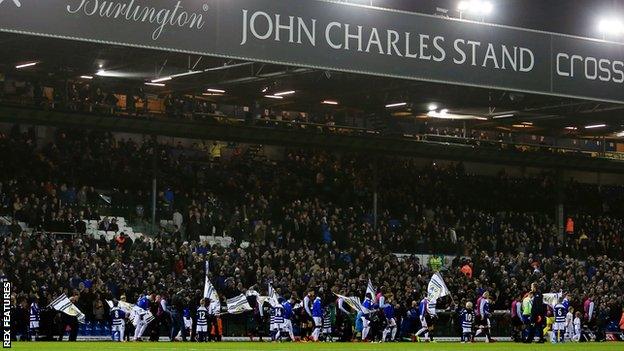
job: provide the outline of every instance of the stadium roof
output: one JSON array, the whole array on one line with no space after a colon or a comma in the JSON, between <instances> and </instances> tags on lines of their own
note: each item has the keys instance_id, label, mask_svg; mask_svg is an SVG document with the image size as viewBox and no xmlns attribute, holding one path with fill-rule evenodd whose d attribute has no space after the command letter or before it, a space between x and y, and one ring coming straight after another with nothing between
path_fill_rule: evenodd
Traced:
<instances>
[{"instance_id":1,"label":"stadium roof","mask_svg":"<svg viewBox=\"0 0 624 351\"><path fill-rule=\"evenodd\" d=\"M473 128L525 132L554 136L572 134L589 137L602 136L616 139L616 134L624 130L623 105L515 92L368 76L332 71L250 62L151 50L0 33L0 45L12 49L0 51L0 72L29 77L45 82L79 79L83 76L93 77L97 84L120 91L142 87L149 92L161 95L172 93L199 95L211 100L240 105L249 105L256 99L263 99L263 105L299 111L349 110L386 115L391 114L400 119L427 119L436 125L454 127L467 123ZM621 1L593 1L563 0L541 1L512 0L496 2L496 12L488 21L530 28L590 36L594 17L608 9L622 9ZM457 1L391 0L373 0L373 5L434 14L437 7L454 9ZM431 103L453 115L475 117L479 119L455 120L431 118L428 114ZM160 77L183 74L190 71L203 71L202 73L179 77L165 82L165 87L143 85ZM266 100L263 95L292 90L297 93L280 100ZM208 89L226 90L224 96L204 96ZM40 63L35 66L17 70L16 65L35 61ZM405 106L387 109L386 105L405 101ZM321 104L324 100L335 101L338 105ZM601 128L584 128L603 124L608 126ZM97 74L101 69L103 76Z\"/></svg>"}]
</instances>

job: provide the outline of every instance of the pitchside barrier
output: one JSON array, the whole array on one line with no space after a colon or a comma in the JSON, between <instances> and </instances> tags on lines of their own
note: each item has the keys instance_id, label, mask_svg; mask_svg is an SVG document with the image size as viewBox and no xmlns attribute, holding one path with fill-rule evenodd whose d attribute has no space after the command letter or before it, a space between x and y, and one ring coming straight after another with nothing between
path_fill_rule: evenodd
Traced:
<instances>
[{"instance_id":1,"label":"pitchside barrier","mask_svg":"<svg viewBox=\"0 0 624 351\"><path fill-rule=\"evenodd\" d=\"M460 334L460 326L458 322L458 315L450 311L438 311L438 318L435 328L435 335L442 337L458 337ZM228 336L246 336L249 325L246 316L223 315L222 317L223 325L223 335ZM509 311L499 310L501 311L494 311L491 321L492 327L492 335L496 337L508 337L511 333L511 320ZM265 335L268 335L268 322L264 327ZM398 325L400 333L401 328Z\"/></svg>"},{"instance_id":2,"label":"pitchside barrier","mask_svg":"<svg viewBox=\"0 0 624 351\"><path fill-rule=\"evenodd\" d=\"M253 328L251 314L247 313L239 315L232 315L226 314L222 315L223 336L232 341L249 341L248 337L249 331ZM457 314L449 311L438 311L439 318L436 324L434 336L441 338L440 340L455 341L459 340L460 331L457 319ZM491 319L492 325L492 335L501 340L508 340L511 330L509 311L495 311ZM101 340L110 340L110 327L88 323L80 326L79 335L79 340L88 340L92 341ZM159 334L164 341L169 334L170 323L166 322L159 326ZM264 337L269 336L268 321L259 328ZM295 324L295 335L300 335L299 330L299 325ZM399 331L396 335L400 335L401 329L399 325Z\"/></svg>"}]
</instances>

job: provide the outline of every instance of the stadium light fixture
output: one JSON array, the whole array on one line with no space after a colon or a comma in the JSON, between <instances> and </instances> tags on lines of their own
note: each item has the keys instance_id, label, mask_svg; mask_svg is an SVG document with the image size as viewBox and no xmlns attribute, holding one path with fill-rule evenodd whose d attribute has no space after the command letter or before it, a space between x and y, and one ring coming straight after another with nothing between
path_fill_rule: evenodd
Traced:
<instances>
[{"instance_id":1,"label":"stadium light fixture","mask_svg":"<svg viewBox=\"0 0 624 351\"><path fill-rule=\"evenodd\" d=\"M497 115L492 117L492 119L498 119L511 118L515 116L514 114L500 114L502 115Z\"/></svg>"},{"instance_id":2,"label":"stadium light fixture","mask_svg":"<svg viewBox=\"0 0 624 351\"><path fill-rule=\"evenodd\" d=\"M587 129L592 129L603 128L607 126L606 124L597 124L593 125L588 125L583 128Z\"/></svg>"},{"instance_id":3,"label":"stadium light fixture","mask_svg":"<svg viewBox=\"0 0 624 351\"><path fill-rule=\"evenodd\" d=\"M291 95L295 93L295 91L293 90L289 91L286 91L275 93L272 95L278 96L282 96Z\"/></svg>"},{"instance_id":4,"label":"stadium light fixture","mask_svg":"<svg viewBox=\"0 0 624 351\"><path fill-rule=\"evenodd\" d=\"M325 100L321 102L322 104L331 105L336 105L340 104L336 101L330 100Z\"/></svg>"},{"instance_id":5,"label":"stadium light fixture","mask_svg":"<svg viewBox=\"0 0 624 351\"><path fill-rule=\"evenodd\" d=\"M157 83L149 82L145 82L145 85L152 86L161 87L165 87L165 84L163 83Z\"/></svg>"},{"instance_id":6,"label":"stadium light fixture","mask_svg":"<svg viewBox=\"0 0 624 351\"><path fill-rule=\"evenodd\" d=\"M373 0L347 0L344 2L348 2L358 4L373 6Z\"/></svg>"},{"instance_id":7,"label":"stadium light fixture","mask_svg":"<svg viewBox=\"0 0 624 351\"><path fill-rule=\"evenodd\" d=\"M488 1L482 1L481 4L482 5L481 9L481 13L487 15L491 14L493 11L494 7L492 3Z\"/></svg>"},{"instance_id":8,"label":"stadium light fixture","mask_svg":"<svg viewBox=\"0 0 624 351\"><path fill-rule=\"evenodd\" d=\"M18 65L15 66L16 69L20 69L34 66L38 64L40 62L29 62L31 63L27 63Z\"/></svg>"},{"instance_id":9,"label":"stadium light fixture","mask_svg":"<svg viewBox=\"0 0 624 351\"><path fill-rule=\"evenodd\" d=\"M439 111L429 111L427 114L428 117L432 118L452 120L486 120L488 118L474 115L455 114L450 113L448 109L443 109Z\"/></svg>"},{"instance_id":10,"label":"stadium light fixture","mask_svg":"<svg viewBox=\"0 0 624 351\"><path fill-rule=\"evenodd\" d=\"M604 35L606 40L606 35L613 36L618 36L624 33L624 23L622 20L615 18L605 18L600 20L598 24L598 31Z\"/></svg>"},{"instance_id":11,"label":"stadium light fixture","mask_svg":"<svg viewBox=\"0 0 624 351\"><path fill-rule=\"evenodd\" d=\"M408 104L405 102L402 102L398 103L394 103L385 105L386 108L393 108L406 106Z\"/></svg>"},{"instance_id":12,"label":"stadium light fixture","mask_svg":"<svg viewBox=\"0 0 624 351\"><path fill-rule=\"evenodd\" d=\"M460 18L462 18L464 13L469 13L474 15L487 16L493 12L494 8L492 2L485 0L463 0L458 3L457 9L460 14Z\"/></svg>"},{"instance_id":13,"label":"stadium light fixture","mask_svg":"<svg viewBox=\"0 0 624 351\"><path fill-rule=\"evenodd\" d=\"M522 122L521 124L528 126L533 126L533 123L531 122Z\"/></svg>"},{"instance_id":14,"label":"stadium light fixture","mask_svg":"<svg viewBox=\"0 0 624 351\"><path fill-rule=\"evenodd\" d=\"M92 80L95 77L88 75L83 75L79 77L82 79Z\"/></svg>"},{"instance_id":15,"label":"stadium light fixture","mask_svg":"<svg viewBox=\"0 0 624 351\"><path fill-rule=\"evenodd\" d=\"M437 104L433 103L432 103L428 105L428 111L434 111L438 109L438 108Z\"/></svg>"},{"instance_id":16,"label":"stadium light fixture","mask_svg":"<svg viewBox=\"0 0 624 351\"><path fill-rule=\"evenodd\" d=\"M568 126L564 128L566 129L565 130L575 131L579 129L578 128L573 126Z\"/></svg>"},{"instance_id":17,"label":"stadium light fixture","mask_svg":"<svg viewBox=\"0 0 624 351\"><path fill-rule=\"evenodd\" d=\"M144 75L143 73L137 72L131 72L117 71L111 70L99 69L95 74L96 76L103 77L121 78L130 79L143 79Z\"/></svg>"},{"instance_id":18,"label":"stadium light fixture","mask_svg":"<svg viewBox=\"0 0 624 351\"><path fill-rule=\"evenodd\" d=\"M624 131L618 133L616 133L616 136L619 137L624 137Z\"/></svg>"},{"instance_id":19,"label":"stadium light fixture","mask_svg":"<svg viewBox=\"0 0 624 351\"><path fill-rule=\"evenodd\" d=\"M166 81L169 81L173 79L173 77L172 76L168 76L166 77L160 78L152 80L151 79L151 83L158 83Z\"/></svg>"},{"instance_id":20,"label":"stadium light fixture","mask_svg":"<svg viewBox=\"0 0 624 351\"><path fill-rule=\"evenodd\" d=\"M225 90L212 88L210 88L206 90L208 91L208 92L224 94L225 92Z\"/></svg>"},{"instance_id":21,"label":"stadium light fixture","mask_svg":"<svg viewBox=\"0 0 624 351\"><path fill-rule=\"evenodd\" d=\"M266 95L263 97L267 98L274 99L283 99L283 96L273 95Z\"/></svg>"},{"instance_id":22,"label":"stadium light fixture","mask_svg":"<svg viewBox=\"0 0 624 351\"><path fill-rule=\"evenodd\" d=\"M172 79L187 76L198 74L203 72L205 71L189 71L187 72L181 73L168 76L151 80L152 83L158 83L160 82L172 80ZM207 71L209 70L204 70Z\"/></svg>"},{"instance_id":23,"label":"stadium light fixture","mask_svg":"<svg viewBox=\"0 0 624 351\"><path fill-rule=\"evenodd\" d=\"M244 62L242 63L233 64L227 65L227 64L220 66L213 67L202 70L190 70L186 72L171 75L166 77L154 79L152 82L158 82L170 80L176 78L210 72L221 70L231 69L232 68L245 66L254 64L251 62Z\"/></svg>"}]
</instances>

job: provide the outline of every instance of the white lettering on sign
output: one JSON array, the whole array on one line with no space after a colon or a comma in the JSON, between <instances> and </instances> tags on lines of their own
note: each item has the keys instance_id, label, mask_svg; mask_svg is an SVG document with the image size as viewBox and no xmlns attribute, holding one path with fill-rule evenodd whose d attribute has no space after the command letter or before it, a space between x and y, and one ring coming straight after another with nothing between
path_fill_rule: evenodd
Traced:
<instances>
[{"instance_id":1,"label":"white lettering on sign","mask_svg":"<svg viewBox=\"0 0 624 351\"><path fill-rule=\"evenodd\" d=\"M364 54L392 56L441 63L448 62L457 65L467 65L490 70L504 70L522 73L533 72L537 60L532 49L525 47L483 42L459 38L450 40L441 35L420 33L402 32L392 29L383 29L355 24L332 21L326 24L320 36L324 38L324 44L329 48L335 50L352 51ZM269 40L291 44L309 44L313 47L317 47L317 19L270 13L265 11L252 11L242 8L242 28L240 46L246 45L253 41L262 41Z\"/></svg>"},{"instance_id":2,"label":"white lettering on sign","mask_svg":"<svg viewBox=\"0 0 624 351\"><path fill-rule=\"evenodd\" d=\"M593 81L611 82L619 84L624 83L624 61L618 60L610 60L602 58L587 57L565 53L558 53L556 56L556 72L559 76L572 78L579 77Z\"/></svg>"},{"instance_id":3,"label":"white lettering on sign","mask_svg":"<svg viewBox=\"0 0 624 351\"><path fill-rule=\"evenodd\" d=\"M71 14L83 14L90 17L95 16L95 17L119 19L131 22L140 23L148 23L157 25L152 34L152 40L158 40L165 30L167 26L172 27L185 28L197 30L201 30L205 23L203 14L198 12L188 12L182 5L182 1L177 1L173 7L169 8L157 8L149 6L142 6L137 4L135 0L131 0L127 2L121 2L101 0L81 0L74 8L71 4L66 6L67 12ZM207 4L204 4L202 9L205 13L209 8Z\"/></svg>"},{"instance_id":4,"label":"white lettering on sign","mask_svg":"<svg viewBox=\"0 0 624 351\"><path fill-rule=\"evenodd\" d=\"M311 46L316 47L316 19L312 19L307 21L300 17L296 17L296 22L294 16L283 16L289 20L283 22L280 14L271 15L262 11L257 11L249 16L248 10L242 9L243 19L243 24L242 39L240 45L245 45L249 39L249 35L256 39L263 40L272 39L279 42L283 38L290 43L302 44L302 41L307 41Z\"/></svg>"}]
</instances>

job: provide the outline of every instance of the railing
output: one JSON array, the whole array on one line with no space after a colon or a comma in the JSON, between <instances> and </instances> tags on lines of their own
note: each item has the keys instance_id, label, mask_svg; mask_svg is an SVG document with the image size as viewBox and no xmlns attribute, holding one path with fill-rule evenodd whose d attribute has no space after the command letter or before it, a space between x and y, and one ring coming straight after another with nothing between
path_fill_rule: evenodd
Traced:
<instances>
[{"instance_id":1,"label":"railing","mask_svg":"<svg viewBox=\"0 0 624 351\"><path fill-rule=\"evenodd\" d=\"M474 147L480 147L497 148L502 150L522 152L540 152L564 154L568 154L583 155L589 157L598 157L607 158L624 159L624 153L614 152L606 152L576 148L547 144L541 144L521 143L509 141L469 138L442 135L426 134L421 136L422 140L433 142L439 142L456 145L466 145Z\"/></svg>"},{"instance_id":2,"label":"railing","mask_svg":"<svg viewBox=\"0 0 624 351\"><path fill-rule=\"evenodd\" d=\"M222 314L221 318L223 327L223 335L233 337L243 337L248 335L251 330L249 321L251 317L250 312L239 315ZM435 326L434 336L442 337L455 337L461 335L461 331L457 313L448 311L442 311L438 313L438 319ZM491 334L495 337L510 337L512 329L510 314L508 311L496 311L491 318ZM258 328L264 336L270 335L269 328L268 313L265 313L265 318L258 327ZM295 322L293 324L295 334L299 336L299 323ZM168 331L167 327L163 326L160 331L160 335L168 335ZM350 316L350 325L354 325L354 316ZM397 335L401 335L401 325L397 325L398 330Z\"/></svg>"}]
</instances>

